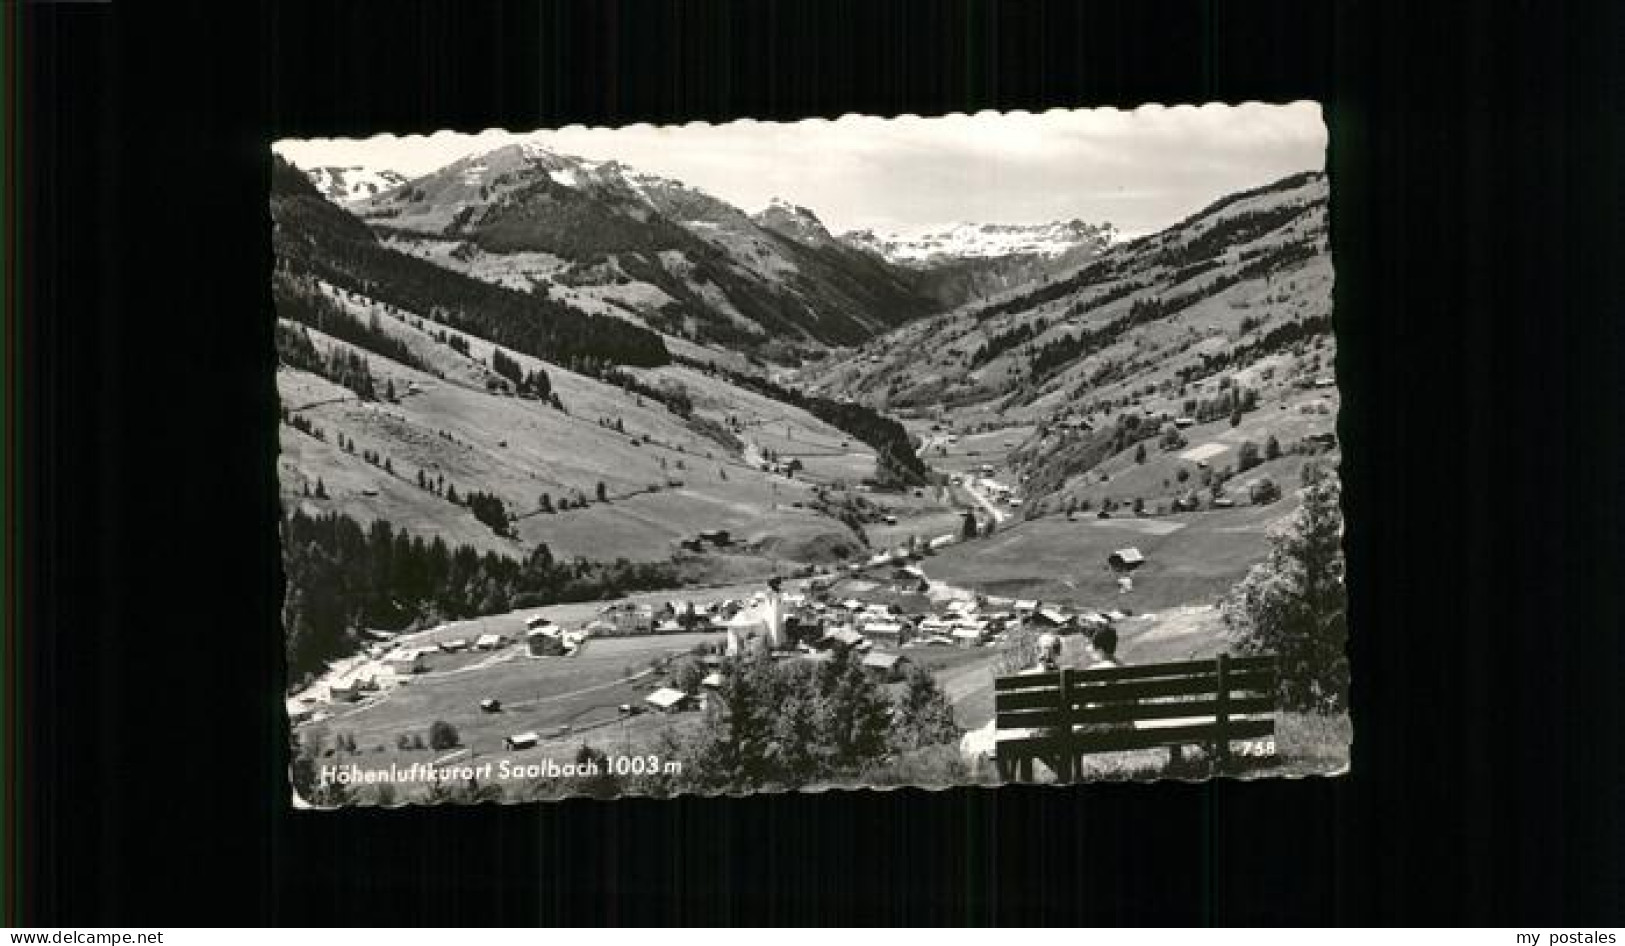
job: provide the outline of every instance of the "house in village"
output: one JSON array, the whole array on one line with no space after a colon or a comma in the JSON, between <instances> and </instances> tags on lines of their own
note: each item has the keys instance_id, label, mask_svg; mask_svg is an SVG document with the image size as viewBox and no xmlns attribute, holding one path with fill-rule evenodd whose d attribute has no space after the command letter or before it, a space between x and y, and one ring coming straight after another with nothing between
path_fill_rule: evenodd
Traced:
<instances>
[{"instance_id":1,"label":"house in village","mask_svg":"<svg viewBox=\"0 0 1625 946\"><path fill-rule=\"evenodd\" d=\"M880 652L873 652L864 656L862 663L863 670L875 678L884 682L892 682L901 678L904 667L908 662L908 658L900 654Z\"/></svg>"},{"instance_id":2,"label":"house in village","mask_svg":"<svg viewBox=\"0 0 1625 946\"><path fill-rule=\"evenodd\" d=\"M889 620L885 621L870 621L861 626L861 632L864 637L875 644L894 647L900 647L909 640L911 636L908 625L900 621Z\"/></svg>"},{"instance_id":3,"label":"house in village","mask_svg":"<svg viewBox=\"0 0 1625 946\"><path fill-rule=\"evenodd\" d=\"M1133 571L1141 566L1145 560L1143 555L1137 547L1125 547L1112 552L1108 557L1108 563L1112 570L1119 572Z\"/></svg>"},{"instance_id":4,"label":"house in village","mask_svg":"<svg viewBox=\"0 0 1625 946\"><path fill-rule=\"evenodd\" d=\"M1075 616L1052 607L1038 609L1028 620L1028 626L1036 629L1053 631L1064 634L1076 630L1078 626Z\"/></svg>"},{"instance_id":5,"label":"house in village","mask_svg":"<svg viewBox=\"0 0 1625 946\"><path fill-rule=\"evenodd\" d=\"M821 650L861 650L871 646L869 641L861 634L849 628L843 627L830 629L812 646Z\"/></svg>"},{"instance_id":6,"label":"house in village","mask_svg":"<svg viewBox=\"0 0 1625 946\"><path fill-rule=\"evenodd\" d=\"M393 652L385 656L382 661L386 669L399 676L405 676L422 672L427 669L425 659L422 651L415 649L401 649Z\"/></svg>"},{"instance_id":7,"label":"house in village","mask_svg":"<svg viewBox=\"0 0 1625 946\"><path fill-rule=\"evenodd\" d=\"M505 637L500 634L490 633L481 635L476 641L474 645L474 649L486 651L499 649L506 641Z\"/></svg>"},{"instance_id":8,"label":"house in village","mask_svg":"<svg viewBox=\"0 0 1625 946\"><path fill-rule=\"evenodd\" d=\"M539 743L540 737L536 732L530 731L505 737L503 741L505 749L512 751L532 748Z\"/></svg>"},{"instance_id":9,"label":"house in village","mask_svg":"<svg viewBox=\"0 0 1625 946\"><path fill-rule=\"evenodd\" d=\"M657 711L667 713L676 713L688 708L691 702L691 697L683 691L669 687L663 687L646 696L644 701Z\"/></svg>"},{"instance_id":10,"label":"house in village","mask_svg":"<svg viewBox=\"0 0 1625 946\"><path fill-rule=\"evenodd\" d=\"M329 699L333 702L355 702L361 698L361 688L356 682L332 683L328 688Z\"/></svg>"}]
</instances>

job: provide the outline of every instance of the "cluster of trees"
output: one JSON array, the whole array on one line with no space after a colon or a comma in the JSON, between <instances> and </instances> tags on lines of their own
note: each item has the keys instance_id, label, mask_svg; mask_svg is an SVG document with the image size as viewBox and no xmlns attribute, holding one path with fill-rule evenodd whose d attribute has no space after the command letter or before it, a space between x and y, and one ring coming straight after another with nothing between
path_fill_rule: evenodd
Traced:
<instances>
[{"instance_id":1,"label":"cluster of trees","mask_svg":"<svg viewBox=\"0 0 1625 946\"><path fill-rule=\"evenodd\" d=\"M1347 710L1349 669L1345 647L1347 642L1345 568L1342 546L1343 522L1338 478L1321 464L1313 462L1304 465L1300 508L1271 535L1272 548L1266 560L1254 566L1224 599L1220 607L1230 637L1242 653L1279 655L1281 672L1280 697L1284 709L1331 712Z\"/></svg>"},{"instance_id":2,"label":"cluster of trees","mask_svg":"<svg viewBox=\"0 0 1625 946\"><path fill-rule=\"evenodd\" d=\"M513 534L508 510L503 500L497 495L476 491L469 491L463 498L463 503L481 523L487 525L498 537L509 537Z\"/></svg>"},{"instance_id":3,"label":"cluster of trees","mask_svg":"<svg viewBox=\"0 0 1625 946\"><path fill-rule=\"evenodd\" d=\"M668 728L657 753L664 759L681 762L681 772L655 776L642 788L656 794L690 791L713 793L795 788L859 777L898 755L956 741L961 735L945 695L928 672L911 666L895 692L866 673L858 656L843 652L830 661L777 661L758 653L731 661L725 669L725 682L712 701L700 726L692 730Z\"/></svg>"},{"instance_id":4,"label":"cluster of trees","mask_svg":"<svg viewBox=\"0 0 1625 946\"><path fill-rule=\"evenodd\" d=\"M1183 402L1184 413L1202 423L1207 423L1221 418L1230 417L1232 426L1236 426L1244 415L1257 409L1259 396L1255 389L1239 387L1229 384L1229 378L1214 398L1188 399Z\"/></svg>"},{"instance_id":5,"label":"cluster of trees","mask_svg":"<svg viewBox=\"0 0 1625 946\"><path fill-rule=\"evenodd\" d=\"M685 386L675 380L665 379L656 385L647 384L629 372L608 367L597 376L605 382L621 387L623 391L642 397L647 397L662 404L673 414L685 419L691 418L693 410L693 400Z\"/></svg>"},{"instance_id":6,"label":"cluster of trees","mask_svg":"<svg viewBox=\"0 0 1625 946\"><path fill-rule=\"evenodd\" d=\"M297 169L274 157L271 198L278 272L292 276L313 276L403 310L424 314L446 325L511 349L557 363L573 357L592 357L608 363L653 367L669 363L670 356L658 334L619 318L588 314L542 296L517 291L478 280L382 245L363 223L323 198Z\"/></svg>"},{"instance_id":7,"label":"cluster of trees","mask_svg":"<svg viewBox=\"0 0 1625 946\"><path fill-rule=\"evenodd\" d=\"M462 335L441 330L437 330L432 333L434 338L441 343L446 345L466 357L472 357L470 345L466 337Z\"/></svg>"},{"instance_id":8,"label":"cluster of trees","mask_svg":"<svg viewBox=\"0 0 1625 946\"><path fill-rule=\"evenodd\" d=\"M293 428L314 438L325 442L326 438L325 430L316 426L308 417L293 412L284 404L281 408L281 420Z\"/></svg>"},{"instance_id":9,"label":"cluster of trees","mask_svg":"<svg viewBox=\"0 0 1625 946\"><path fill-rule=\"evenodd\" d=\"M1047 320L1040 319L1019 325L1004 332L994 334L977 350L970 360L969 368L973 370L986 364L1005 352L1031 341L1049 328L1050 324Z\"/></svg>"},{"instance_id":10,"label":"cluster of trees","mask_svg":"<svg viewBox=\"0 0 1625 946\"><path fill-rule=\"evenodd\" d=\"M432 370L400 339L385 330L378 315L374 313L365 321L355 318L325 296L314 281L293 278L284 274L280 274L273 279L273 299L279 317L317 330L332 337L404 365L428 372Z\"/></svg>"},{"instance_id":11,"label":"cluster of trees","mask_svg":"<svg viewBox=\"0 0 1625 946\"><path fill-rule=\"evenodd\" d=\"M537 368L526 372L517 360L499 348L493 348L491 366L494 372L510 381L519 393L533 395L542 399L549 399L553 394L550 379L544 370Z\"/></svg>"},{"instance_id":12,"label":"cluster of trees","mask_svg":"<svg viewBox=\"0 0 1625 946\"><path fill-rule=\"evenodd\" d=\"M397 630L455 619L559 602L589 600L676 585L678 575L667 563L592 562L585 559L555 560L544 544L523 560L462 546L450 548L441 537L409 536L381 519L366 527L337 511L313 516L296 509L282 517L283 557L287 585L283 613L291 680L320 669L324 662L355 651L355 630L362 627Z\"/></svg>"},{"instance_id":13,"label":"cluster of trees","mask_svg":"<svg viewBox=\"0 0 1625 946\"><path fill-rule=\"evenodd\" d=\"M923 485L929 478L924 461L916 453L913 439L899 422L861 404L838 401L785 388L767 379L722 368L713 364L695 366L726 378L735 385L805 410L827 423L851 435L875 450L877 457L877 480L884 485L908 486Z\"/></svg>"},{"instance_id":14,"label":"cluster of trees","mask_svg":"<svg viewBox=\"0 0 1625 946\"><path fill-rule=\"evenodd\" d=\"M344 350L335 347L323 352L317 349L304 326L291 326L278 322L275 332L275 342L279 360L288 367L311 372L350 390L364 400L378 400L377 383L365 357L356 352Z\"/></svg>"}]
</instances>

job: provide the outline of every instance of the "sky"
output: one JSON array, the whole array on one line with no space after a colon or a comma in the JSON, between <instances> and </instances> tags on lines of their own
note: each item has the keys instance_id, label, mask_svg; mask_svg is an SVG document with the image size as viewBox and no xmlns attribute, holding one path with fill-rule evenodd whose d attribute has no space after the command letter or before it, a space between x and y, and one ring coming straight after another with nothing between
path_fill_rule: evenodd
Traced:
<instances>
[{"instance_id":1,"label":"sky","mask_svg":"<svg viewBox=\"0 0 1625 946\"><path fill-rule=\"evenodd\" d=\"M1291 173L1324 168L1327 135L1318 103L1298 102L1285 105L1246 104L1000 113L883 119L859 116L781 124L740 121L722 125L634 126L612 129L575 126L526 134L493 129L485 132L277 142L273 149L301 168L333 165L395 170L411 177L428 173L462 157L521 140L535 141L557 152L594 160L614 159L639 170L681 180L754 213L776 197L813 209L832 232L862 229L908 234L961 222L1032 224L1071 219L1113 224L1125 237L1156 232L1228 193L1268 183Z\"/></svg>"}]
</instances>

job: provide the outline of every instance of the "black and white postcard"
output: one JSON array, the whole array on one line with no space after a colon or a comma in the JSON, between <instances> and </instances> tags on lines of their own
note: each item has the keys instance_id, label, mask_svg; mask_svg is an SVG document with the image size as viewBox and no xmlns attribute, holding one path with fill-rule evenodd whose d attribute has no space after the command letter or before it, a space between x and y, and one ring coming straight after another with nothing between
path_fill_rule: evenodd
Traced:
<instances>
[{"instance_id":1,"label":"black and white postcard","mask_svg":"<svg viewBox=\"0 0 1625 946\"><path fill-rule=\"evenodd\" d=\"M1318 105L1305 102L661 127L589 128L277 142L271 189L287 687L294 803L314 807L924 786L1318 775L1346 771L1350 745L1336 360L1325 126Z\"/></svg>"}]
</instances>

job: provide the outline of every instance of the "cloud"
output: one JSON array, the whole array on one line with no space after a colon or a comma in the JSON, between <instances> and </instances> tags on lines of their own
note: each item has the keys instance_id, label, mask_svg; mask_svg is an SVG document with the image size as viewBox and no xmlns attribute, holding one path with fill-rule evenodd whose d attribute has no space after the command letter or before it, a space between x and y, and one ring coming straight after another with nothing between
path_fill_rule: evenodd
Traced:
<instances>
[{"instance_id":1,"label":"cloud","mask_svg":"<svg viewBox=\"0 0 1625 946\"><path fill-rule=\"evenodd\" d=\"M574 127L523 134L491 129L476 135L442 132L427 136L278 142L275 149L300 166L360 165L420 176L459 158L517 140L533 140L558 151L592 159L611 159L702 188L749 211L777 196L814 209L831 229L919 230L958 221L1036 223L1059 219L1111 222L1124 232L1145 233L1164 227L1220 196L1303 170L1323 168L1327 136L1318 104L1149 106L1131 111L1105 109L884 119L862 116L781 124L741 121L724 125L636 126L614 129Z\"/></svg>"}]
</instances>

